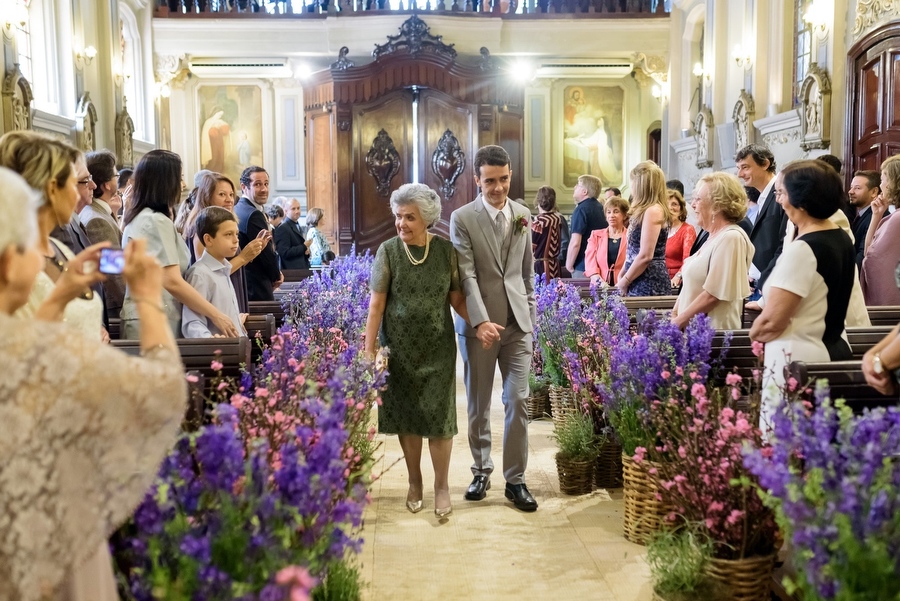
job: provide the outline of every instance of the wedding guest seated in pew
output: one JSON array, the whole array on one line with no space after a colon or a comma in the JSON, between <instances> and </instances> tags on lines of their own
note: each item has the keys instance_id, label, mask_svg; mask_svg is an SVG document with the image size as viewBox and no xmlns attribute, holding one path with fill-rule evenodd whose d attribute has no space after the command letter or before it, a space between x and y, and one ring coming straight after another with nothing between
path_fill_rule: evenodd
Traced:
<instances>
[{"instance_id":1,"label":"wedding guest seated in pew","mask_svg":"<svg viewBox=\"0 0 900 601\"><path fill-rule=\"evenodd\" d=\"M665 257L667 267L673 288L679 287L681 283L681 269L685 259L689 256L697 235L693 226L687 223L687 206L682 194L672 189L667 189L667 202L671 215L666 246Z\"/></svg>"},{"instance_id":2,"label":"wedding guest seated in pew","mask_svg":"<svg viewBox=\"0 0 900 601\"><path fill-rule=\"evenodd\" d=\"M148 253L158 259L163 268L163 306L173 332L181 332L182 304L211 320L214 325L228 337L235 337L239 335L229 316L215 307L184 280L183 274L189 266L189 254L187 246L177 231L172 219L174 209L178 204L182 187L182 162L178 155L170 151L157 149L147 153L137 165L134 174L133 200L125 214L124 223L123 244L132 239L146 239ZM139 317L138 306L145 300L126 287L126 295L121 314L122 331L126 340L139 338Z\"/></svg>"},{"instance_id":3,"label":"wedding guest seated in pew","mask_svg":"<svg viewBox=\"0 0 900 601\"><path fill-rule=\"evenodd\" d=\"M862 363L862 370L868 384L882 394L887 395L896 395L898 391L898 375L900 375L900 323L891 330L891 332L864 355Z\"/></svg>"},{"instance_id":4,"label":"wedding guest seated in pew","mask_svg":"<svg viewBox=\"0 0 900 601\"><path fill-rule=\"evenodd\" d=\"M233 326L242 336L245 332L243 323L248 315L239 313L238 302L230 276L231 266L227 258L236 255L238 248L238 227L236 217L228 210L218 207L208 207L200 212L195 221L196 235L202 239L205 250L198 260L186 271L185 280L205 299L217 309L229 317ZM210 319L186 306L183 308L182 331L185 338L198 338L221 337L226 335Z\"/></svg>"},{"instance_id":5,"label":"wedding guest seated in pew","mask_svg":"<svg viewBox=\"0 0 900 601\"><path fill-rule=\"evenodd\" d=\"M845 322L856 270L855 251L849 236L828 218L840 207L844 193L841 179L831 167L815 159L791 162L776 178L774 185L775 198L797 229L797 239L786 245L764 287L763 294L765 301L761 314L754 322L750 331L751 339L765 343L765 368L762 403L762 426L766 426L773 407L780 397L779 389L784 382L784 369L790 361L818 362L851 359L852 352L846 338Z\"/></svg>"},{"instance_id":6,"label":"wedding guest seated in pew","mask_svg":"<svg viewBox=\"0 0 900 601\"><path fill-rule=\"evenodd\" d=\"M207 171L196 177L197 185L194 191L195 203L184 224L182 234L190 254L191 265L203 254L203 242L196 232L196 220L199 213L209 207L220 207L234 213L235 199L235 186L229 178L223 174ZM231 265L231 279L237 297L239 309L243 313L248 312L248 294L244 266L255 259L262 251L271 239L271 235L268 229L261 229L259 234L234 256L228 258Z\"/></svg>"},{"instance_id":7,"label":"wedding guest seated in pew","mask_svg":"<svg viewBox=\"0 0 900 601\"><path fill-rule=\"evenodd\" d=\"M897 215L898 211L888 212L889 206L900 207L900 155L895 155L885 160L881 166L881 193L871 204L872 218L866 235L865 246L865 257L863 258L860 278L866 304L870 306L900 305L900 290L895 284L894 274L900 259L900 219Z\"/></svg>"},{"instance_id":8,"label":"wedding guest seated in pew","mask_svg":"<svg viewBox=\"0 0 900 601\"><path fill-rule=\"evenodd\" d=\"M43 270L36 276L29 300L17 309L17 317L31 318L76 255L68 246L51 234L63 226L71 237L83 237L83 242L72 245L80 252L92 248L82 227L72 213L84 197L90 198L93 187L82 153L67 143L33 131L15 131L0 137L0 165L16 172L39 194L40 202L37 212L39 247L44 258ZM104 328L104 307L98 290L102 286L94 285L94 290L87 286L66 309L63 319L92 339L108 341L108 336ZM90 186L82 184L90 181Z\"/></svg>"},{"instance_id":9,"label":"wedding guest seated in pew","mask_svg":"<svg viewBox=\"0 0 900 601\"><path fill-rule=\"evenodd\" d=\"M615 286L624 265L626 256L626 245L624 241L628 222L627 216L630 209L628 201L620 197L611 197L606 200L605 211L608 227L591 232L588 242L585 258L585 276L589 278L593 284L602 282L610 286Z\"/></svg>"},{"instance_id":10,"label":"wedding guest seated in pew","mask_svg":"<svg viewBox=\"0 0 900 601\"><path fill-rule=\"evenodd\" d=\"M70 601L118 599L106 538L129 517L155 478L159 465L173 444L185 409L186 389L181 363L161 305L162 276L160 264L146 254L143 240L126 247L124 278L134 293L144 300L137 309L143 322L141 342L143 357L130 357L98 340L99 317L88 333L62 321L83 291L104 278L95 267L100 255L97 245L70 260L30 320L12 317L27 302L44 265L36 208L46 200L9 169L0 168L0 310L0 360L5 370L0 382L0 419L6 428L0 451L0 501L3 511L0 529L0 597L12 599L63 599ZM74 190L75 176L63 180Z\"/></svg>"},{"instance_id":11,"label":"wedding guest seated in pew","mask_svg":"<svg viewBox=\"0 0 900 601\"><path fill-rule=\"evenodd\" d=\"M626 259L622 275L615 285L623 296L662 296L670 294L671 284L665 260L665 253L670 215L668 211L664 173L653 161L643 161L630 172L632 197L626 241Z\"/></svg>"},{"instance_id":12,"label":"wedding guest seated in pew","mask_svg":"<svg viewBox=\"0 0 900 601\"><path fill-rule=\"evenodd\" d=\"M684 329L692 317L700 313L706 313L716 329L736 330L742 328L743 300L751 293L747 275L754 253L754 248L746 232L737 225L747 214L747 198L743 187L735 176L722 172L704 175L696 186L691 204L701 227L709 233L709 239L696 254L687 258L681 270L682 288L672 313L672 321Z\"/></svg>"}]
</instances>

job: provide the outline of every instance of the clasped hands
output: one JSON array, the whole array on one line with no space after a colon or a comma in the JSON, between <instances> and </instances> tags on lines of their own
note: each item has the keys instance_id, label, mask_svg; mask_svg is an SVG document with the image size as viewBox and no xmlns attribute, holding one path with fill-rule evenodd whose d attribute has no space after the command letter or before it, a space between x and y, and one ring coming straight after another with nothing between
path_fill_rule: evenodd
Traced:
<instances>
[{"instance_id":1,"label":"clasped hands","mask_svg":"<svg viewBox=\"0 0 900 601\"><path fill-rule=\"evenodd\" d=\"M484 349L490 348L495 342L499 342L501 338L501 333L505 328L495 323L488 321L486 321L479 324L476 328L476 336L481 343Z\"/></svg>"}]
</instances>

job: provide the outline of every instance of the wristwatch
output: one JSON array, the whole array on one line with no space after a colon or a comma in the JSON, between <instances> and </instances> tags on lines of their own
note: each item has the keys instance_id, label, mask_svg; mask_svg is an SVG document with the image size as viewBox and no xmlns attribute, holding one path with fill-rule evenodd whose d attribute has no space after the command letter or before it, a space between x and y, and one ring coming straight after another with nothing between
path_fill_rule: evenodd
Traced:
<instances>
[{"instance_id":1,"label":"wristwatch","mask_svg":"<svg viewBox=\"0 0 900 601\"><path fill-rule=\"evenodd\" d=\"M880 353L875 353L873 357L873 370L875 374L882 374L884 371L880 355Z\"/></svg>"}]
</instances>

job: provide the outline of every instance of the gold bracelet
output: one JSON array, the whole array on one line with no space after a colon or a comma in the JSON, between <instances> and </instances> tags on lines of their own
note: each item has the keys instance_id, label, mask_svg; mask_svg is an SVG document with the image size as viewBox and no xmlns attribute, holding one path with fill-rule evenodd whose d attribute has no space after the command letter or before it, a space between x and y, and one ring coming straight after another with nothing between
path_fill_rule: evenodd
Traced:
<instances>
[{"instance_id":1,"label":"gold bracelet","mask_svg":"<svg viewBox=\"0 0 900 601\"><path fill-rule=\"evenodd\" d=\"M132 301L139 304L143 303L156 309L165 316L166 312L163 306L143 297L131 297Z\"/></svg>"}]
</instances>

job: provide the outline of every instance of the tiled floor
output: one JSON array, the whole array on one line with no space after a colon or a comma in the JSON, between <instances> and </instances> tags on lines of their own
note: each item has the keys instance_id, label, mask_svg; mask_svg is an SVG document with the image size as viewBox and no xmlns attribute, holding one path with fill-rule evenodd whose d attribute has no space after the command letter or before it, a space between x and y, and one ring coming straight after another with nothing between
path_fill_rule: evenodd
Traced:
<instances>
[{"instance_id":1,"label":"tiled floor","mask_svg":"<svg viewBox=\"0 0 900 601\"><path fill-rule=\"evenodd\" d=\"M477 503L463 500L463 494L471 479L471 458L466 439L466 399L458 363L457 394L459 434L455 439L450 474L453 514L442 523L433 515L432 471L427 450L423 451L423 470L426 494L424 510L415 515L406 511L407 475L397 437L382 437L384 458L376 467L377 473L391 466L373 486L372 501L365 515L364 546L361 558L365 600L397 600L513 599L517 600L570 599L601 601L649 601L652 596L644 548L624 540L622 533L622 489L577 497L559 494L550 421L534 421L529 426L530 453L526 481L541 507L529 515L518 511L503 496L503 478L498 468L486 499ZM492 424L495 463L500 461L502 426L499 372L496 377Z\"/></svg>"}]
</instances>

